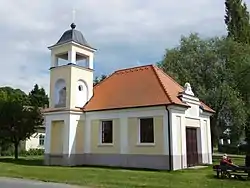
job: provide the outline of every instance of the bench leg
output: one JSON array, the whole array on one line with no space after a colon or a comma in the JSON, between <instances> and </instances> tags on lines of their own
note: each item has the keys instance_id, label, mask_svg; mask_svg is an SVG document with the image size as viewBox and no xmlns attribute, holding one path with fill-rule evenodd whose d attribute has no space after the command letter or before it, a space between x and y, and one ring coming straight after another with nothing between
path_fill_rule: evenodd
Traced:
<instances>
[{"instance_id":1,"label":"bench leg","mask_svg":"<svg viewBox=\"0 0 250 188\"><path fill-rule=\"evenodd\" d=\"M224 179L225 177L225 172L223 171L221 171L221 178Z\"/></svg>"},{"instance_id":2,"label":"bench leg","mask_svg":"<svg viewBox=\"0 0 250 188\"><path fill-rule=\"evenodd\" d=\"M231 178L231 174L228 172L225 173L226 177L230 179Z\"/></svg>"}]
</instances>

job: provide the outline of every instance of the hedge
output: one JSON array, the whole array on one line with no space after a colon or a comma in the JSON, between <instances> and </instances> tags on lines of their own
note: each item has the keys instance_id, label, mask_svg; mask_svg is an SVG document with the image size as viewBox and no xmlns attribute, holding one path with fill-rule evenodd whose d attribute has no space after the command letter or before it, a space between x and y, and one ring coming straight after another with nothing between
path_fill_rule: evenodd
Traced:
<instances>
[{"instance_id":1,"label":"hedge","mask_svg":"<svg viewBox=\"0 0 250 188\"><path fill-rule=\"evenodd\" d=\"M224 145L219 145L218 148L218 152L222 153L233 154L240 155L244 155L245 153L244 149L239 148L235 145L230 144L226 144Z\"/></svg>"},{"instance_id":2,"label":"hedge","mask_svg":"<svg viewBox=\"0 0 250 188\"><path fill-rule=\"evenodd\" d=\"M44 149L31 149L27 151L25 150L19 150L19 156L39 156L44 154ZM1 151L0 155L3 156L14 156L14 149L10 147L9 149L2 151Z\"/></svg>"},{"instance_id":3,"label":"hedge","mask_svg":"<svg viewBox=\"0 0 250 188\"><path fill-rule=\"evenodd\" d=\"M44 149L29 149L28 151L22 150L20 151L19 155L22 156L37 156L44 155Z\"/></svg>"}]
</instances>

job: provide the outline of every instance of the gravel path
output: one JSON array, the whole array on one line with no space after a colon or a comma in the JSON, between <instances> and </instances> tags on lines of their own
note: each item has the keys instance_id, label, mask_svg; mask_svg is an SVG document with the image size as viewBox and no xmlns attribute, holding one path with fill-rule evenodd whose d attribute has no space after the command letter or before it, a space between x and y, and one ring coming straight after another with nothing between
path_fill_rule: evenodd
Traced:
<instances>
[{"instance_id":1,"label":"gravel path","mask_svg":"<svg viewBox=\"0 0 250 188\"><path fill-rule=\"evenodd\" d=\"M0 177L0 188L79 188L81 187L69 185L65 184L51 183L36 181L32 180L28 180L12 178L6 178Z\"/></svg>"}]
</instances>

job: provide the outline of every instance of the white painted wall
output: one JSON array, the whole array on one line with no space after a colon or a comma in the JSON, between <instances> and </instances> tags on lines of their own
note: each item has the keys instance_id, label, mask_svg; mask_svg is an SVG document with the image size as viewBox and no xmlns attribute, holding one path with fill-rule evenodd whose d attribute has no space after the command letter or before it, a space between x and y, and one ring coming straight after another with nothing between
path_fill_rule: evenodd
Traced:
<instances>
[{"instance_id":1,"label":"white painted wall","mask_svg":"<svg viewBox=\"0 0 250 188\"><path fill-rule=\"evenodd\" d=\"M50 148L51 136L50 131L51 133L51 125L53 121L64 121L63 136L62 134L64 142L63 145L63 154L68 154L70 157L70 155L75 153L75 142L74 144L76 134L77 124L80 119L84 118L84 114L82 112L64 111L59 112L61 111L53 113L47 114L45 116L46 133L45 146L45 153L50 153Z\"/></svg>"},{"instance_id":2,"label":"white painted wall","mask_svg":"<svg viewBox=\"0 0 250 188\"><path fill-rule=\"evenodd\" d=\"M46 115L46 143L45 152L50 153L50 130L51 122L57 120L62 120L65 122L64 143L64 147L63 152L68 155L75 153L75 144L74 142L76 134L77 124L79 120L85 120L85 132L82 133L84 137L84 153L90 153L91 139L90 137L91 133L91 120L102 119L114 119L119 118L121 122L121 148L120 153L126 154L128 150L128 127L127 120L131 117L142 117L163 116L164 155L169 155L169 150L168 119L169 118L171 125L171 141L172 145L171 150L171 155L181 156L173 158L173 170L181 169L187 167L186 154L186 126L193 126L200 129L200 139L198 139L200 146L200 150L204 153L211 153L211 143L209 138L211 137L210 130L209 114L205 114L195 113L200 110L195 105L191 105L193 109L187 111L186 108L182 108L174 106L168 107L171 116L168 117L168 112L165 107L157 107L139 108L131 109L113 110L89 112L84 113L71 111L64 111L54 112ZM208 156L203 162L211 164L212 160L212 156ZM189 123L191 122L197 122L195 123Z\"/></svg>"},{"instance_id":3,"label":"white painted wall","mask_svg":"<svg viewBox=\"0 0 250 188\"><path fill-rule=\"evenodd\" d=\"M79 80L77 81L76 94L76 107L80 107L81 108L85 105L89 98L88 97L89 92L88 89L86 82L82 81L84 80Z\"/></svg>"},{"instance_id":4,"label":"white painted wall","mask_svg":"<svg viewBox=\"0 0 250 188\"><path fill-rule=\"evenodd\" d=\"M197 127L197 142L198 142L197 146L198 152L202 154L203 157L202 162L208 164L212 164L211 138L210 125L210 118L211 114L200 111L199 105L200 105L199 99L191 96L184 96L182 99L191 107L187 109L174 106L169 106L168 108L170 112L171 134L172 135L171 140L172 146L171 150L171 154L175 156L183 156L181 157L173 157L173 170L184 169L182 168L187 168L186 143L186 127Z\"/></svg>"},{"instance_id":5,"label":"white painted wall","mask_svg":"<svg viewBox=\"0 0 250 188\"><path fill-rule=\"evenodd\" d=\"M186 167L186 160L185 156L183 158L182 155L185 155L186 152L186 142L185 123L185 108L177 108L173 106L169 106L168 109L170 114L171 140L171 155L175 156L173 157L172 166L173 170L176 170L181 169Z\"/></svg>"},{"instance_id":6,"label":"white painted wall","mask_svg":"<svg viewBox=\"0 0 250 188\"><path fill-rule=\"evenodd\" d=\"M38 132L34 134L29 138L31 139L27 139L25 142L25 150L27 151L31 149L44 149L45 147L45 145L39 145L39 136L40 134L44 136L45 136L45 133L43 132Z\"/></svg>"}]
</instances>

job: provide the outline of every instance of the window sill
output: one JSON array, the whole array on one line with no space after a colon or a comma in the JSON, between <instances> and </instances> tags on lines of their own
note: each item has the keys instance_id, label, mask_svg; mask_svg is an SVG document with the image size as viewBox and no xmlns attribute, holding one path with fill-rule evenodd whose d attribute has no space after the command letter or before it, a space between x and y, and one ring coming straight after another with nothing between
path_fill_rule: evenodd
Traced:
<instances>
[{"instance_id":1,"label":"window sill","mask_svg":"<svg viewBox=\"0 0 250 188\"><path fill-rule=\"evenodd\" d=\"M98 147L113 147L115 145L112 143L100 143L99 142Z\"/></svg>"},{"instance_id":2,"label":"window sill","mask_svg":"<svg viewBox=\"0 0 250 188\"><path fill-rule=\"evenodd\" d=\"M142 146L149 147L154 147L155 145L155 143L137 143L136 146L141 146L144 147Z\"/></svg>"}]
</instances>

